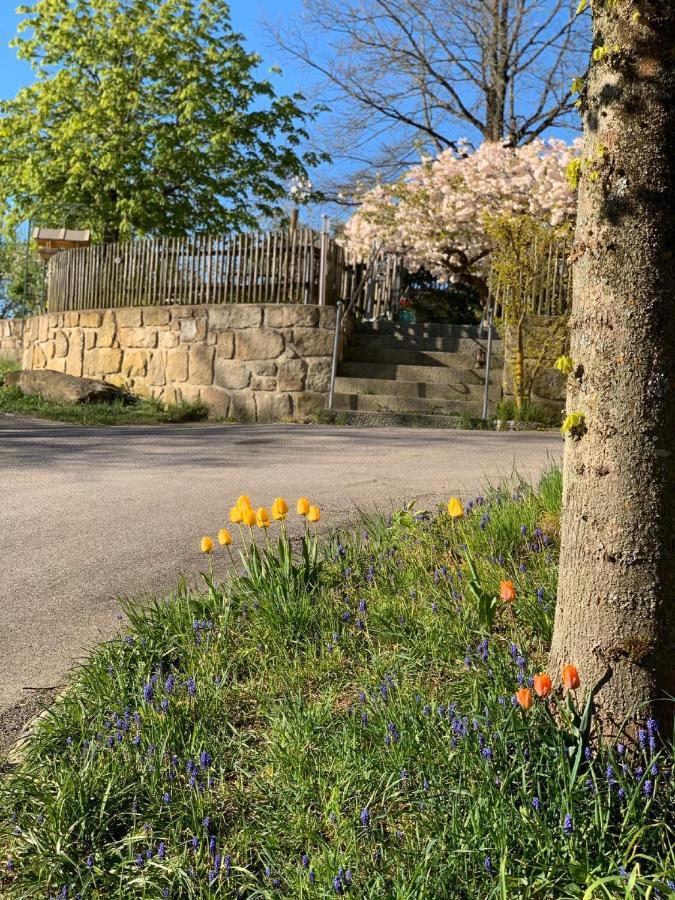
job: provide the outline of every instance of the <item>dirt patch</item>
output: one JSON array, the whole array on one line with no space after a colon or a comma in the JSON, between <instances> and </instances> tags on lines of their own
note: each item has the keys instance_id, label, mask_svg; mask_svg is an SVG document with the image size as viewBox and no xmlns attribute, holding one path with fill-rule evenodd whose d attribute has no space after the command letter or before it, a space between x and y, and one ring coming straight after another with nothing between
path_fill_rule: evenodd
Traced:
<instances>
[{"instance_id":1,"label":"dirt patch","mask_svg":"<svg viewBox=\"0 0 675 900\"><path fill-rule=\"evenodd\" d=\"M20 701L9 708L0 712L0 753L5 753L13 747L20 737L25 725L46 708L50 706L58 692L58 688L49 688L28 692Z\"/></svg>"}]
</instances>

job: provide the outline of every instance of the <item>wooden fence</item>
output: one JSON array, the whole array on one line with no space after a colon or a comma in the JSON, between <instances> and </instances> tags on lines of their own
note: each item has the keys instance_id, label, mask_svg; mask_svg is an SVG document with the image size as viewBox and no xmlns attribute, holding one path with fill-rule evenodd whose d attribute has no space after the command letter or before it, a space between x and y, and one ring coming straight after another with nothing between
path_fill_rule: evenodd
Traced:
<instances>
[{"instance_id":1,"label":"wooden fence","mask_svg":"<svg viewBox=\"0 0 675 900\"><path fill-rule=\"evenodd\" d=\"M498 313L511 302L522 303L524 313L531 315L550 316L566 315L571 310L572 298L572 268L569 262L572 245L572 237L567 238L556 238L532 247L527 260L519 267L517 273L511 273L507 276L492 268L488 277L489 289Z\"/></svg>"},{"instance_id":2,"label":"wooden fence","mask_svg":"<svg viewBox=\"0 0 675 900\"><path fill-rule=\"evenodd\" d=\"M381 253L371 271L371 278L362 278L369 262L350 257L342 246L324 234L305 228L291 230L223 236L197 236L100 245L61 252L49 262L47 304L50 311L139 306L226 303L294 303L335 305L339 299L349 301L356 290L355 311L384 315L397 305L401 265L398 257Z\"/></svg>"}]
</instances>

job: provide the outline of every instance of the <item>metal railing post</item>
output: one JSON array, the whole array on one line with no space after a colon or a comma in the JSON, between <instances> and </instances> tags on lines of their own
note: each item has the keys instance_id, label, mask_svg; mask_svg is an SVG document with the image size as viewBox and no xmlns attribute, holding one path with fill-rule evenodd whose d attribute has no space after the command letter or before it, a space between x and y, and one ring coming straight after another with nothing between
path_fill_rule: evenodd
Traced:
<instances>
[{"instance_id":1,"label":"metal railing post","mask_svg":"<svg viewBox=\"0 0 675 900\"><path fill-rule=\"evenodd\" d=\"M319 296L318 305L322 306L326 305L327 258L329 227L329 218L325 213L322 217L322 226L320 252L319 290Z\"/></svg>"},{"instance_id":2,"label":"metal railing post","mask_svg":"<svg viewBox=\"0 0 675 900\"><path fill-rule=\"evenodd\" d=\"M330 384L328 400L328 411L332 410L333 408L339 349L342 326L343 303L340 299L337 303L336 322L333 350L332 364Z\"/></svg>"},{"instance_id":3,"label":"metal railing post","mask_svg":"<svg viewBox=\"0 0 675 900\"><path fill-rule=\"evenodd\" d=\"M487 325L488 333L486 357L485 370L485 375L482 416L483 420L487 420L488 416L490 377L491 354L492 346L492 332L493 310L493 300L491 296L488 303L487 320Z\"/></svg>"}]
</instances>

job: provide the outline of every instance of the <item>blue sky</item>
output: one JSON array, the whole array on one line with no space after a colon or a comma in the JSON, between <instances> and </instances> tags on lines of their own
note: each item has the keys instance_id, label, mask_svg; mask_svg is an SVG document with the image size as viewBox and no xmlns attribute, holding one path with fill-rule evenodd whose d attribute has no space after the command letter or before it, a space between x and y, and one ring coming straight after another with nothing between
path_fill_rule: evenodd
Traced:
<instances>
[{"instance_id":1,"label":"blue sky","mask_svg":"<svg viewBox=\"0 0 675 900\"><path fill-rule=\"evenodd\" d=\"M248 48L262 55L266 68L279 62L278 54L271 49L263 24L265 18L274 21L301 9L301 0L231 0L230 4L232 20L234 28L245 35ZM24 62L16 59L16 52L7 45L14 36L19 18L14 11L20 0L0 0L0 98L5 99L13 97L18 89L31 81L31 68ZM300 84L299 74L286 69L282 78L275 82L279 90L287 92L298 88Z\"/></svg>"}]
</instances>

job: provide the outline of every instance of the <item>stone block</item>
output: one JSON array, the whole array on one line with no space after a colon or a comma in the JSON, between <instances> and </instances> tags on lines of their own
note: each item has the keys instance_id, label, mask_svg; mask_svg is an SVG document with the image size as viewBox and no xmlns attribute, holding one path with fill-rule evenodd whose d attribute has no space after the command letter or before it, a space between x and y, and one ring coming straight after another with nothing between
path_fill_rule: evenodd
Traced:
<instances>
[{"instance_id":1,"label":"stone block","mask_svg":"<svg viewBox=\"0 0 675 900\"><path fill-rule=\"evenodd\" d=\"M95 347L97 334L95 330L89 330L84 332L85 350L91 350Z\"/></svg>"},{"instance_id":2,"label":"stone block","mask_svg":"<svg viewBox=\"0 0 675 900\"><path fill-rule=\"evenodd\" d=\"M307 369L307 363L300 359L287 360L278 366L277 385L279 391L302 391L305 386L305 381Z\"/></svg>"},{"instance_id":3,"label":"stone block","mask_svg":"<svg viewBox=\"0 0 675 900\"><path fill-rule=\"evenodd\" d=\"M180 348L167 350L166 371L166 379L168 383L181 382L187 381L188 377L188 352Z\"/></svg>"},{"instance_id":4,"label":"stone block","mask_svg":"<svg viewBox=\"0 0 675 900\"><path fill-rule=\"evenodd\" d=\"M184 318L180 319L180 343L198 343L205 341L207 329L207 320L205 316L198 318Z\"/></svg>"},{"instance_id":5,"label":"stone block","mask_svg":"<svg viewBox=\"0 0 675 900\"><path fill-rule=\"evenodd\" d=\"M65 313L64 314L64 327L68 328L77 327L79 324L79 320L80 312L70 311Z\"/></svg>"},{"instance_id":6,"label":"stone block","mask_svg":"<svg viewBox=\"0 0 675 900\"><path fill-rule=\"evenodd\" d=\"M98 348L87 350L85 347L84 360L84 374L96 377L101 377L102 375L113 374L120 371L122 360L122 350L117 348Z\"/></svg>"},{"instance_id":7,"label":"stone block","mask_svg":"<svg viewBox=\"0 0 675 900\"><path fill-rule=\"evenodd\" d=\"M156 350L151 356L148 364L147 375L147 380L150 385L157 386L164 386L166 383L166 352L161 350Z\"/></svg>"},{"instance_id":8,"label":"stone block","mask_svg":"<svg viewBox=\"0 0 675 900\"><path fill-rule=\"evenodd\" d=\"M122 365L122 375L127 378L132 377L145 377L147 373L149 354L149 350L129 350L125 352Z\"/></svg>"},{"instance_id":9,"label":"stone block","mask_svg":"<svg viewBox=\"0 0 675 900\"><path fill-rule=\"evenodd\" d=\"M69 343L67 335L62 331L58 331L55 341L55 356L59 358L66 357L68 354Z\"/></svg>"},{"instance_id":10,"label":"stone block","mask_svg":"<svg viewBox=\"0 0 675 900\"><path fill-rule=\"evenodd\" d=\"M326 306L324 307L317 307L319 311L319 327L322 329L330 329L334 335L337 313L337 308L332 306Z\"/></svg>"},{"instance_id":11,"label":"stone block","mask_svg":"<svg viewBox=\"0 0 675 900\"><path fill-rule=\"evenodd\" d=\"M292 418L293 406L291 395L287 393L278 394L274 393L256 393L253 395L255 398L256 412L256 421L261 422L270 422L286 420Z\"/></svg>"},{"instance_id":12,"label":"stone block","mask_svg":"<svg viewBox=\"0 0 675 900\"><path fill-rule=\"evenodd\" d=\"M282 335L277 332L260 329L261 330L236 330L235 335L235 358L243 360L268 360L277 358L283 352L285 344Z\"/></svg>"},{"instance_id":13,"label":"stone block","mask_svg":"<svg viewBox=\"0 0 675 900\"><path fill-rule=\"evenodd\" d=\"M43 352L45 353L47 360L52 360L55 355L55 340L51 339L53 340L49 340L42 345Z\"/></svg>"},{"instance_id":14,"label":"stone block","mask_svg":"<svg viewBox=\"0 0 675 900\"><path fill-rule=\"evenodd\" d=\"M321 358L313 358L310 360L306 380L306 390L316 392L328 392L330 387L330 381L332 365L332 360Z\"/></svg>"},{"instance_id":15,"label":"stone block","mask_svg":"<svg viewBox=\"0 0 675 900\"><path fill-rule=\"evenodd\" d=\"M117 324L119 328L140 327L142 323L142 313L140 309L130 308L120 308L116 310Z\"/></svg>"},{"instance_id":16,"label":"stone block","mask_svg":"<svg viewBox=\"0 0 675 900\"><path fill-rule=\"evenodd\" d=\"M280 304L265 307L264 316L265 327L274 328L315 327L319 324L319 307L311 305L287 304Z\"/></svg>"},{"instance_id":17,"label":"stone block","mask_svg":"<svg viewBox=\"0 0 675 900\"><path fill-rule=\"evenodd\" d=\"M277 379L272 376L266 376L252 375L251 382L251 389L255 391L275 391L277 387Z\"/></svg>"},{"instance_id":18,"label":"stone block","mask_svg":"<svg viewBox=\"0 0 675 900\"><path fill-rule=\"evenodd\" d=\"M238 391L231 394L231 402L229 415L239 421L256 421L256 407L254 394L247 390L245 391Z\"/></svg>"},{"instance_id":19,"label":"stone block","mask_svg":"<svg viewBox=\"0 0 675 900\"><path fill-rule=\"evenodd\" d=\"M79 323L80 327L91 328L99 328L102 322L102 313L99 311L84 311L80 313L80 319Z\"/></svg>"},{"instance_id":20,"label":"stone block","mask_svg":"<svg viewBox=\"0 0 675 900\"><path fill-rule=\"evenodd\" d=\"M230 331L217 333L216 352L216 358L231 359L234 355L234 334Z\"/></svg>"},{"instance_id":21,"label":"stone block","mask_svg":"<svg viewBox=\"0 0 675 900\"><path fill-rule=\"evenodd\" d=\"M231 398L228 392L220 388L211 386L201 388L199 397L208 407L211 416L226 417L230 415Z\"/></svg>"},{"instance_id":22,"label":"stone block","mask_svg":"<svg viewBox=\"0 0 675 900\"><path fill-rule=\"evenodd\" d=\"M45 367L47 363L46 355L40 345L35 345L32 350L31 369L40 369Z\"/></svg>"},{"instance_id":23,"label":"stone block","mask_svg":"<svg viewBox=\"0 0 675 900\"><path fill-rule=\"evenodd\" d=\"M107 384L110 384L121 389L126 390L130 384L129 379L121 373L106 375L104 379Z\"/></svg>"},{"instance_id":24,"label":"stone block","mask_svg":"<svg viewBox=\"0 0 675 900\"><path fill-rule=\"evenodd\" d=\"M308 392L303 392L294 395L295 405L295 415L296 419L301 419L326 409L327 399L325 394Z\"/></svg>"},{"instance_id":25,"label":"stone block","mask_svg":"<svg viewBox=\"0 0 675 900\"><path fill-rule=\"evenodd\" d=\"M160 348L174 348L178 346L179 342L179 336L178 332L162 330L160 330L158 334L158 344Z\"/></svg>"},{"instance_id":26,"label":"stone block","mask_svg":"<svg viewBox=\"0 0 675 900\"><path fill-rule=\"evenodd\" d=\"M262 361L253 361L250 363L250 367L253 374L260 376L275 376L277 373L277 365L274 361L268 360L264 360Z\"/></svg>"},{"instance_id":27,"label":"stone block","mask_svg":"<svg viewBox=\"0 0 675 900\"><path fill-rule=\"evenodd\" d=\"M60 314L54 313L48 314L48 327L51 329L55 329L61 327L61 318Z\"/></svg>"},{"instance_id":28,"label":"stone block","mask_svg":"<svg viewBox=\"0 0 675 900\"><path fill-rule=\"evenodd\" d=\"M135 348L155 348L157 345L157 330L152 328L139 327L119 328L119 342L121 346Z\"/></svg>"},{"instance_id":29,"label":"stone block","mask_svg":"<svg viewBox=\"0 0 675 900\"><path fill-rule=\"evenodd\" d=\"M216 386L233 390L241 390L249 386L251 378L250 372L246 365L236 360L222 359L216 358L215 365L215 373L214 382Z\"/></svg>"},{"instance_id":30,"label":"stone block","mask_svg":"<svg viewBox=\"0 0 675 900\"><path fill-rule=\"evenodd\" d=\"M190 348L189 367L189 382L192 384L211 385L213 381L214 362L215 348L204 346L194 346Z\"/></svg>"},{"instance_id":31,"label":"stone block","mask_svg":"<svg viewBox=\"0 0 675 900\"><path fill-rule=\"evenodd\" d=\"M168 324L170 320L170 310L162 307L145 307L142 312L142 320L144 326L164 326Z\"/></svg>"},{"instance_id":32,"label":"stone block","mask_svg":"<svg viewBox=\"0 0 675 900\"><path fill-rule=\"evenodd\" d=\"M74 330L69 334L69 347L66 362L65 373L79 377L83 375L83 355L84 343L82 331Z\"/></svg>"},{"instance_id":33,"label":"stone block","mask_svg":"<svg viewBox=\"0 0 675 900\"><path fill-rule=\"evenodd\" d=\"M292 342L296 351L300 357L321 356L332 357L334 338L334 333L328 330L314 329L294 328Z\"/></svg>"},{"instance_id":34,"label":"stone block","mask_svg":"<svg viewBox=\"0 0 675 900\"><path fill-rule=\"evenodd\" d=\"M263 311L260 306L252 304L223 304L218 306L209 307L208 314L210 328L218 331L235 329L258 328L263 322Z\"/></svg>"},{"instance_id":35,"label":"stone block","mask_svg":"<svg viewBox=\"0 0 675 900\"><path fill-rule=\"evenodd\" d=\"M567 390L567 378L562 373L555 369L551 368L542 368L535 377L532 384L532 393L536 402L538 398L554 402L564 406L566 400Z\"/></svg>"},{"instance_id":36,"label":"stone block","mask_svg":"<svg viewBox=\"0 0 675 900\"><path fill-rule=\"evenodd\" d=\"M161 399L168 405L175 405L181 402L183 398L182 392L180 388L171 385L167 385L161 392Z\"/></svg>"},{"instance_id":37,"label":"stone block","mask_svg":"<svg viewBox=\"0 0 675 900\"><path fill-rule=\"evenodd\" d=\"M48 316L40 316L37 320L37 340L42 343L48 339Z\"/></svg>"},{"instance_id":38,"label":"stone block","mask_svg":"<svg viewBox=\"0 0 675 900\"><path fill-rule=\"evenodd\" d=\"M107 310L103 315L103 319L102 324L97 334L97 347L112 347L115 341L117 328L117 323L114 310Z\"/></svg>"},{"instance_id":39,"label":"stone block","mask_svg":"<svg viewBox=\"0 0 675 900\"><path fill-rule=\"evenodd\" d=\"M60 373L65 373L66 362L66 358L55 358L48 361L47 368L52 371Z\"/></svg>"}]
</instances>

